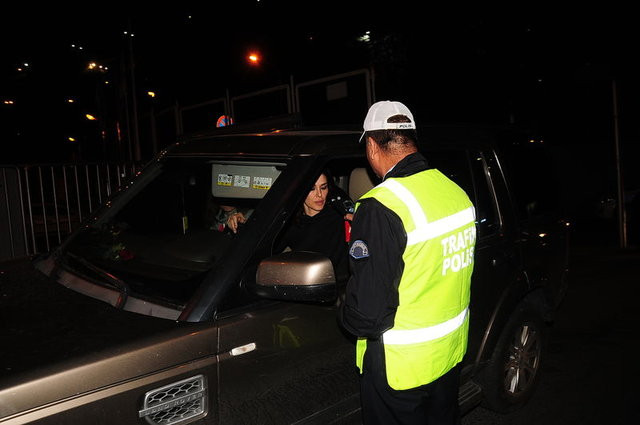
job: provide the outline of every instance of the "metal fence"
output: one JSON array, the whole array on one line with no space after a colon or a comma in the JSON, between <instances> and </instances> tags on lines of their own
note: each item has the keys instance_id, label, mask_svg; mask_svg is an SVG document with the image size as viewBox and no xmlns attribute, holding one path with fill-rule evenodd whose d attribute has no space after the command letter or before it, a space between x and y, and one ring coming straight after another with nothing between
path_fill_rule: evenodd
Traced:
<instances>
[{"instance_id":1,"label":"metal fence","mask_svg":"<svg viewBox=\"0 0 640 425\"><path fill-rule=\"evenodd\" d=\"M353 71L302 82L295 82L292 76L289 84L283 84L247 93L235 95L227 91L226 95L197 104L186 106L174 106L171 115L165 113L164 121L169 120L178 135L215 128L217 118L223 115L231 116L236 123L245 123L296 114L308 125L341 124L359 124L371 104L375 101L374 78L373 71L369 69L360 69ZM168 140L160 140L162 132L154 131L159 140L153 145L161 147L167 144ZM156 126L160 126L163 120L158 117L154 122Z\"/></svg>"},{"instance_id":2,"label":"metal fence","mask_svg":"<svg viewBox=\"0 0 640 425\"><path fill-rule=\"evenodd\" d=\"M86 218L124 184L130 181L141 166L130 163L117 164L101 163L85 164L51 164L8 166L0 166L0 260L36 254L49 251L64 240Z\"/></svg>"}]
</instances>

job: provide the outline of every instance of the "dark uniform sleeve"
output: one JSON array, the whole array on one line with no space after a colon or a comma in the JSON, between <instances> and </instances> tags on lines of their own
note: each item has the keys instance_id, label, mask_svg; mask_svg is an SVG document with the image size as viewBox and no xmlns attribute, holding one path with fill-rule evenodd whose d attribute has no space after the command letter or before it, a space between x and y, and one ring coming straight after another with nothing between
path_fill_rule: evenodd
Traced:
<instances>
[{"instance_id":1,"label":"dark uniform sleeve","mask_svg":"<svg viewBox=\"0 0 640 425\"><path fill-rule=\"evenodd\" d=\"M341 308L341 321L345 329L357 337L377 338L385 331L392 327L399 300L398 295L398 287L404 266L402 257L406 244L407 238L400 218L393 212L374 199L365 199L359 206L353 219L349 255L351 275L346 288L345 298Z\"/></svg>"}]
</instances>

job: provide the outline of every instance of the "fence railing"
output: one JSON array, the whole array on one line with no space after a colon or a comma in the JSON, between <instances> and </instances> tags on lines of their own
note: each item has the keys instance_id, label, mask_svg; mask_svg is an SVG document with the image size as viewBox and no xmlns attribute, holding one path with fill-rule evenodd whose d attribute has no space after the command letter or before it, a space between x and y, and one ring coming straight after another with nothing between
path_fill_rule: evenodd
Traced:
<instances>
[{"instance_id":1,"label":"fence railing","mask_svg":"<svg viewBox=\"0 0 640 425\"><path fill-rule=\"evenodd\" d=\"M164 111L163 120L157 118L154 125L160 126L163 121L170 121L178 135L215 128L217 118L223 115L231 116L236 123L245 123L277 116L297 114L304 118L305 122L310 125L327 124L360 123L362 118L375 99L374 80L373 71L369 69L361 69L302 82L295 82L292 76L289 83L241 94L232 94L227 91L226 95L197 104L171 108L173 116ZM154 146L166 146L167 140L160 140L155 142ZM153 131L160 137L162 131Z\"/></svg>"},{"instance_id":2,"label":"fence railing","mask_svg":"<svg viewBox=\"0 0 640 425\"><path fill-rule=\"evenodd\" d=\"M36 254L49 251L64 240L84 219L103 203L124 184L129 181L142 166L130 163L88 163L84 164L48 164L9 166L0 166L0 260Z\"/></svg>"}]
</instances>

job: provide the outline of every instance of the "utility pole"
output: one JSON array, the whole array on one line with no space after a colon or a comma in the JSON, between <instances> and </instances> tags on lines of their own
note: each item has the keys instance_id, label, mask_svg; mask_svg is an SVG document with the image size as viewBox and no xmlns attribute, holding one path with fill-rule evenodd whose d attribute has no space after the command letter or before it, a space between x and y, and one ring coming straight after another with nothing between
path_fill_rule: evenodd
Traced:
<instances>
[{"instance_id":1,"label":"utility pole","mask_svg":"<svg viewBox=\"0 0 640 425\"><path fill-rule=\"evenodd\" d=\"M141 155L138 122L138 115L137 98L135 78L135 65L133 49L133 38L134 34L131 28L131 16L128 19L127 45L128 55L128 64L130 84L130 91L132 104L131 107L131 134L132 140L131 140L133 151L133 159L136 161L141 161Z\"/></svg>"},{"instance_id":2,"label":"utility pole","mask_svg":"<svg viewBox=\"0 0 640 425\"><path fill-rule=\"evenodd\" d=\"M620 248L627 248L626 219L625 213L624 190L623 179L621 165L621 159L619 133L618 112L618 100L616 79L615 78L612 82L613 113L614 135L616 166L618 197L618 214L619 228Z\"/></svg>"}]
</instances>

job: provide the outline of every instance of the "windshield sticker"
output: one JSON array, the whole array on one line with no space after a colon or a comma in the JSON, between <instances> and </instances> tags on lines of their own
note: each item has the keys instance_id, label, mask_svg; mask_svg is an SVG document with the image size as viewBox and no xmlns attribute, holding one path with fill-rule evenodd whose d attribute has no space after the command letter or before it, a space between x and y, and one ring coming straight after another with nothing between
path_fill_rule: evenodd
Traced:
<instances>
[{"instance_id":1,"label":"windshield sticker","mask_svg":"<svg viewBox=\"0 0 640 425\"><path fill-rule=\"evenodd\" d=\"M235 175L234 178L233 186L238 187L249 188L250 186L250 182L251 176Z\"/></svg>"},{"instance_id":2,"label":"windshield sticker","mask_svg":"<svg viewBox=\"0 0 640 425\"><path fill-rule=\"evenodd\" d=\"M253 177L253 182L252 187L255 189L264 189L268 190L271 187L273 179L270 177Z\"/></svg>"},{"instance_id":3,"label":"windshield sticker","mask_svg":"<svg viewBox=\"0 0 640 425\"><path fill-rule=\"evenodd\" d=\"M233 176L228 174L218 174L217 179L217 185L222 186L232 186L232 180Z\"/></svg>"}]
</instances>

